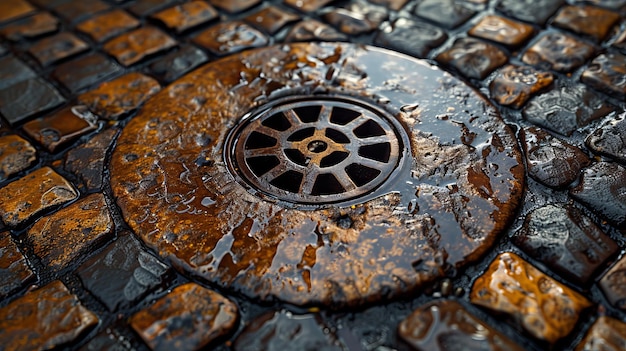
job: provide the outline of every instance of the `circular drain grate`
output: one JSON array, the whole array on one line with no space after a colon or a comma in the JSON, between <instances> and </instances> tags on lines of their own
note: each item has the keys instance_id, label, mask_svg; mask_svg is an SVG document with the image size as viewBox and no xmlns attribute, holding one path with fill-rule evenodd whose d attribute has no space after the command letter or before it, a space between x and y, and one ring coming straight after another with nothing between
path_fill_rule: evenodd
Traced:
<instances>
[{"instance_id":1,"label":"circular drain grate","mask_svg":"<svg viewBox=\"0 0 626 351\"><path fill-rule=\"evenodd\" d=\"M379 187L392 173L398 164L402 143L397 130L392 123L392 117L370 105L352 99L331 97L291 98L275 102L247 116L240 125L233 130L229 139L226 158L232 170L238 173L241 178L255 190L281 200L298 204L324 204L350 200L369 193Z\"/></svg>"}]
</instances>

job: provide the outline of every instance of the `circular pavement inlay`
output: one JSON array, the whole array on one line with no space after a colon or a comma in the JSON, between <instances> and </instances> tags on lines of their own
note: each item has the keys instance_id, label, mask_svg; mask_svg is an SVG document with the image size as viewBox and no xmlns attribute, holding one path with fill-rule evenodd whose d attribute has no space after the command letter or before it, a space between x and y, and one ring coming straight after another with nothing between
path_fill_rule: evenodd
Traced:
<instances>
[{"instance_id":1,"label":"circular pavement inlay","mask_svg":"<svg viewBox=\"0 0 626 351\"><path fill-rule=\"evenodd\" d=\"M186 274L256 299L281 301L304 306L316 305L338 308L375 302L417 292L425 284L476 259L488 249L515 214L523 188L523 166L515 137L491 104L461 81L421 61L386 50L350 44L310 44L304 43L257 49L212 62L178 80L150 99L123 130L111 159L111 186L126 221L144 242Z\"/></svg>"}]
</instances>

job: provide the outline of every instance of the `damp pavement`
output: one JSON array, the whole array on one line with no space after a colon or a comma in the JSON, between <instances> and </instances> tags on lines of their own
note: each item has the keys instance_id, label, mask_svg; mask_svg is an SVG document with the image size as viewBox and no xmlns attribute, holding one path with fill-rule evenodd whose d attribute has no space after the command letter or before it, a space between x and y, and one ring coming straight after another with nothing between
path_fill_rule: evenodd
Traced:
<instances>
[{"instance_id":1,"label":"damp pavement","mask_svg":"<svg viewBox=\"0 0 626 351\"><path fill-rule=\"evenodd\" d=\"M74 350L363 350L624 350L626 339L626 0L288 0L188 1L166 0L1 0L0 9L0 344L7 350L69 349Z\"/></svg>"}]
</instances>

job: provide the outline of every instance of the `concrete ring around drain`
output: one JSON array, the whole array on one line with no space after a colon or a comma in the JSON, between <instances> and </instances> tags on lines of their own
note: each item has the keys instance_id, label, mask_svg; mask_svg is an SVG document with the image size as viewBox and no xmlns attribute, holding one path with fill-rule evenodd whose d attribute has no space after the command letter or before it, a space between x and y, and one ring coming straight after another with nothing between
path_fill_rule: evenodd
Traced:
<instances>
[{"instance_id":1,"label":"concrete ring around drain","mask_svg":"<svg viewBox=\"0 0 626 351\"><path fill-rule=\"evenodd\" d=\"M111 188L125 220L142 240L181 271L197 279L264 302L278 300L295 305L337 308L361 305L417 293L426 284L482 256L513 217L523 191L523 165L514 135L487 101L463 82L436 68L409 57L378 48L339 43L304 43L257 49L212 62L178 80L150 99L122 131L111 158ZM351 204L302 208L261 196L240 183L225 159L226 139L245 115L275 101L295 96L344 97L374 105L395 118L409 145L403 145L403 165L367 198L353 199ZM324 147L309 142L312 152L323 152Z\"/></svg>"}]
</instances>

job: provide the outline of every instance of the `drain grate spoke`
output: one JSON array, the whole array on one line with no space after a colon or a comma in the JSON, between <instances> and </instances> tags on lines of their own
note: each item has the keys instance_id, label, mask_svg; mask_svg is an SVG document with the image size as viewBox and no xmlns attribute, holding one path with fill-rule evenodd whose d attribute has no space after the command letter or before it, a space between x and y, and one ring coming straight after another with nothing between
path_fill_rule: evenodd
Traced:
<instances>
[{"instance_id":1,"label":"drain grate spoke","mask_svg":"<svg viewBox=\"0 0 626 351\"><path fill-rule=\"evenodd\" d=\"M282 100L262 109L258 114L253 114L234 130L228 155L233 158L230 163L246 183L265 194L296 204L315 204L334 203L351 199L370 193L384 182L398 165L402 143L397 130L384 112L362 102L346 98L317 97Z\"/></svg>"}]
</instances>

